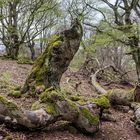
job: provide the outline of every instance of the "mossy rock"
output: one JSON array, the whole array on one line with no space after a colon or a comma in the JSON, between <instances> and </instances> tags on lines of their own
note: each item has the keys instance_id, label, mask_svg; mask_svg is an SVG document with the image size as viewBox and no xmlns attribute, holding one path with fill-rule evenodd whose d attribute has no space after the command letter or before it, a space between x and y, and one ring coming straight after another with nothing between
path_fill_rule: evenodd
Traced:
<instances>
[{"instance_id":1,"label":"mossy rock","mask_svg":"<svg viewBox=\"0 0 140 140\"><path fill-rule=\"evenodd\" d=\"M21 88L21 86L19 85L10 85L9 88L11 90L19 91Z\"/></svg>"},{"instance_id":2,"label":"mossy rock","mask_svg":"<svg viewBox=\"0 0 140 140\"><path fill-rule=\"evenodd\" d=\"M46 89L45 92L42 93L39 97L40 97L40 101L43 102L55 102L57 100L64 100L64 96L58 91L57 90L53 90L53 88L48 88L50 89Z\"/></svg>"},{"instance_id":3,"label":"mossy rock","mask_svg":"<svg viewBox=\"0 0 140 140\"><path fill-rule=\"evenodd\" d=\"M32 110L36 110L42 108L48 113L51 114L55 115L56 113L57 115L56 107L55 109L55 104L53 103L48 103L50 102L46 103L40 103L39 101L35 101L37 102L33 103L31 108Z\"/></svg>"},{"instance_id":4,"label":"mossy rock","mask_svg":"<svg viewBox=\"0 0 140 140\"><path fill-rule=\"evenodd\" d=\"M103 96L105 95L101 95L95 98L89 99L91 101L97 105L102 108L106 108L106 109L110 107L110 102L107 97Z\"/></svg>"},{"instance_id":5,"label":"mossy rock","mask_svg":"<svg viewBox=\"0 0 140 140\"><path fill-rule=\"evenodd\" d=\"M21 92L19 91L11 90L8 95L9 96L17 98L20 98L21 96Z\"/></svg>"},{"instance_id":6,"label":"mossy rock","mask_svg":"<svg viewBox=\"0 0 140 140\"><path fill-rule=\"evenodd\" d=\"M0 103L4 104L6 108L7 107L9 110L13 110L11 111L15 110L19 110L19 109L15 103L13 103L5 98L5 97L0 96Z\"/></svg>"},{"instance_id":7,"label":"mossy rock","mask_svg":"<svg viewBox=\"0 0 140 140\"><path fill-rule=\"evenodd\" d=\"M81 108L80 109L80 115L83 115L84 118L88 118L86 119L88 120L90 124L98 124L100 120L99 117L98 113L97 115L93 115L89 110L88 108L83 107Z\"/></svg>"}]
</instances>

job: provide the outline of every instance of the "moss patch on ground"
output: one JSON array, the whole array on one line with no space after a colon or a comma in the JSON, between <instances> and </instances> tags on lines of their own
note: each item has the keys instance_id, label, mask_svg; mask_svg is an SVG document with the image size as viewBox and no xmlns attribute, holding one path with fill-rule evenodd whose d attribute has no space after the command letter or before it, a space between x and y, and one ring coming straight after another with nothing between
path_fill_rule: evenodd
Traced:
<instances>
[{"instance_id":1,"label":"moss patch on ground","mask_svg":"<svg viewBox=\"0 0 140 140\"><path fill-rule=\"evenodd\" d=\"M17 63L20 64L28 64L32 65L34 63L31 59L27 58L26 58L21 57L17 59Z\"/></svg>"}]
</instances>

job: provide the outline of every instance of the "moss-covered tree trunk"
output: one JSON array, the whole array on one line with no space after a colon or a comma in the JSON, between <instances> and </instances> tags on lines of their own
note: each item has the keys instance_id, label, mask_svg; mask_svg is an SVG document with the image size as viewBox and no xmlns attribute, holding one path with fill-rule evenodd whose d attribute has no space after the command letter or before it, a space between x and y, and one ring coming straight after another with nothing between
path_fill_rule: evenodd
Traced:
<instances>
[{"instance_id":1,"label":"moss-covered tree trunk","mask_svg":"<svg viewBox=\"0 0 140 140\"><path fill-rule=\"evenodd\" d=\"M6 29L7 31L6 35L7 36L3 35L2 41L6 47L7 58L8 57L12 59L17 59L19 51L19 47L21 43L19 40L18 29L17 25L18 21L17 19L18 17L18 12L17 8L19 3L19 1L9 1L8 4L8 14L7 25Z\"/></svg>"},{"instance_id":2,"label":"moss-covered tree trunk","mask_svg":"<svg viewBox=\"0 0 140 140\"><path fill-rule=\"evenodd\" d=\"M79 48L81 39L83 34L82 27L78 20L76 18L69 30L65 30L59 34L52 36L47 47L41 56L36 60L30 73L22 89L22 93L26 93L28 91L32 93L38 92L42 92L45 89L51 87L55 87L53 88L59 89L60 80L62 76L62 75L67 69L69 65L75 54Z\"/></svg>"},{"instance_id":3,"label":"moss-covered tree trunk","mask_svg":"<svg viewBox=\"0 0 140 140\"><path fill-rule=\"evenodd\" d=\"M75 97L71 96L71 97L66 95L65 93L59 93L61 92L55 90L49 89L40 95L40 100L34 103L32 107L32 110L26 110L20 107L14 103L0 96L0 124L4 124L8 127L18 129L16 128L33 130L42 129L57 121L63 120L68 121L74 125L74 126L80 130L85 133L89 133L93 134L99 130L100 118L101 118L102 110L109 107L109 103L106 97L101 97L89 99L86 99L82 97L75 96Z\"/></svg>"}]
</instances>

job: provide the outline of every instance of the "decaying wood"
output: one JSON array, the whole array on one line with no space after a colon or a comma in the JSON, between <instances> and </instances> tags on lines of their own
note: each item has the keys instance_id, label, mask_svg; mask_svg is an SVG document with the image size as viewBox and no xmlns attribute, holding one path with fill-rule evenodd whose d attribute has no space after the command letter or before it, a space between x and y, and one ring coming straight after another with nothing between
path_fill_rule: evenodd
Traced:
<instances>
[{"instance_id":1,"label":"decaying wood","mask_svg":"<svg viewBox=\"0 0 140 140\"><path fill-rule=\"evenodd\" d=\"M16 129L18 128L23 129L36 130L44 128L57 121L61 120L65 120L71 122L74 126L80 130L85 133L90 133L92 134L98 131L99 129L101 111L105 108L109 108L109 103L107 99L106 98L102 98L86 99L83 97L79 97L77 96L73 97L67 96L59 91L54 90L52 89L48 89L50 90L46 91L40 95L40 100L36 102L32 105L32 110L26 110L20 107L19 106L3 97L0 96L0 123L3 124L3 122L6 126L11 127Z\"/></svg>"}]
</instances>

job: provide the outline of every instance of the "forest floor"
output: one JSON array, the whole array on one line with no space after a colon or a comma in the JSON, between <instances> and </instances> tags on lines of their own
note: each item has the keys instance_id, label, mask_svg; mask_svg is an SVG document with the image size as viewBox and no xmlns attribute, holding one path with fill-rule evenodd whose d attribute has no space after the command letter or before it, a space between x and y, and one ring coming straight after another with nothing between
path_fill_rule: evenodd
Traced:
<instances>
[{"instance_id":1,"label":"forest floor","mask_svg":"<svg viewBox=\"0 0 140 140\"><path fill-rule=\"evenodd\" d=\"M116 118L116 122L102 122L100 127L100 131L97 134L90 136L85 135L74 129L70 129L69 127L63 127L63 129L62 130L62 126L58 125L51 126L49 131L45 130L40 132L14 131L10 129L6 129L4 125L0 125L0 140L8 139L8 140L13 138L13 140L140 140L140 135L138 135L134 128L133 124L130 122L130 118L132 114L128 112L126 113L111 108L110 110L113 115L114 118ZM11 84L21 85L22 86L32 66L30 65L24 65L18 64L14 61L8 60L0 60L0 80L2 80L10 83ZM84 96L88 96L93 97L94 95L94 89L87 78L85 78L81 75L73 72L69 69L63 76L61 82L62 87L66 89L72 91L70 92L77 90L77 93L78 92ZM1 88L0 91L0 95L5 96L9 99L14 101L19 105L25 108L29 108L33 102L38 99L32 98L24 98L26 97L18 98L14 98L7 96L8 92L8 91ZM5 133L11 137L7 138L5 137ZM119 87L124 88L128 88L120 85L117 86Z\"/></svg>"}]
</instances>

